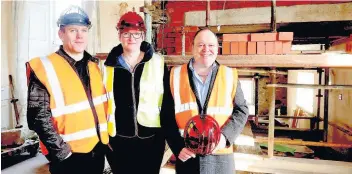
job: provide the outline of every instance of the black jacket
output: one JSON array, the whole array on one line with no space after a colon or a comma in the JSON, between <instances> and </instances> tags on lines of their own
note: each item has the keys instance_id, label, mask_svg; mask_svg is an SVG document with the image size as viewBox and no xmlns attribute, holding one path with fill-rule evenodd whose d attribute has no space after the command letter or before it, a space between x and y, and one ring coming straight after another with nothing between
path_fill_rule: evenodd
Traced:
<instances>
[{"instance_id":1,"label":"black jacket","mask_svg":"<svg viewBox=\"0 0 352 174\"><path fill-rule=\"evenodd\" d=\"M50 97L48 91L45 86L41 83L27 62L26 65L30 70L28 89L27 108L27 120L29 129L34 130L38 135L40 139L47 148L49 153L47 157L49 160L54 162L61 161L71 152L71 148L61 137L54 128L52 120L52 116L50 108ZM59 50L56 53L65 58L72 67L72 68L76 70L79 76L86 88L89 94L88 96L89 100L93 100L90 94L90 83L88 68L88 61L92 61L98 64L99 60L94 58L88 53L84 51L84 56L82 60L76 61L72 58L65 52L61 46Z\"/></svg>"},{"instance_id":2,"label":"black jacket","mask_svg":"<svg viewBox=\"0 0 352 174\"><path fill-rule=\"evenodd\" d=\"M234 106L232 114L228 121L222 127L221 132L225 137L227 141L225 146L229 146L233 144L235 140L239 135L241 133L246 122L249 114L248 107L241 88L240 82L238 81L235 97L233 100ZM183 139L178 134L178 137L172 122L174 122L175 118L173 120L169 118L166 120L162 120L164 123L167 140L170 147L176 156L177 156L184 146L182 147ZM189 62L187 66L189 81L192 90L196 97L197 104L199 113L203 113L206 114L207 106L210 96L212 89L214 85L219 66L219 62L215 62L216 66L213 67L209 89L204 107L202 107L199 98L193 79L193 75L191 70L189 68ZM171 112L175 113L174 107L169 107L168 111L171 115ZM172 97L170 105L174 106L174 101Z\"/></svg>"},{"instance_id":3,"label":"black jacket","mask_svg":"<svg viewBox=\"0 0 352 174\"><path fill-rule=\"evenodd\" d=\"M110 66L115 67L114 74L114 96L116 109L115 110L116 127L117 135L115 136L130 137L134 137L136 136L135 132L137 131L139 137L149 137L159 133L163 133L164 126L165 122L162 120L167 120L172 124L166 124L171 126L174 128L171 130L178 130L174 116L174 112L172 111L173 105L170 101L172 100L172 96L170 91L169 78L169 72L167 67L165 64L164 71L163 83L164 87L164 92L161 110L160 114L161 122L161 128L153 128L145 127L141 125L136 121L136 117L138 109L139 96L140 88L140 80L143 70L145 63L149 61L152 57L154 53L152 46L146 42L142 42L140 50L145 53L143 58L140 63L137 64L132 72L124 68L118 61L118 57L123 53L123 49L121 45L114 47L109 54L105 63L106 66ZM115 138L110 138L111 142L113 142ZM183 145L181 144L177 146L183 147Z\"/></svg>"}]
</instances>

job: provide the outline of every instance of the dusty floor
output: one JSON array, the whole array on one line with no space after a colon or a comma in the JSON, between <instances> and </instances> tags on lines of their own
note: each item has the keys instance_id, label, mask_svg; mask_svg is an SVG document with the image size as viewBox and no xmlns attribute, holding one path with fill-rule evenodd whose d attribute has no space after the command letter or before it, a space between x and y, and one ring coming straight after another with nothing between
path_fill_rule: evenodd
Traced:
<instances>
[{"instance_id":1,"label":"dusty floor","mask_svg":"<svg viewBox=\"0 0 352 174\"><path fill-rule=\"evenodd\" d=\"M39 154L35 157L30 158L28 157L22 157L19 159L13 160L10 162L5 163L3 158L1 163L2 167L1 174L50 174L48 168L48 162L46 158L41 154ZM160 174L173 174L176 172L172 169L162 168L160 172ZM104 174L111 174L111 173L107 164Z\"/></svg>"}]
</instances>

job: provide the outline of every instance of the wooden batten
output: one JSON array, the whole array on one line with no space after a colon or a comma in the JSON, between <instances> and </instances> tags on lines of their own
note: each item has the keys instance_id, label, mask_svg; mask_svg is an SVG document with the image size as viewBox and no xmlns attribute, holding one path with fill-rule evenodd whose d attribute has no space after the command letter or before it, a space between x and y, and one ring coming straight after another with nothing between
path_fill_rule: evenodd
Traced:
<instances>
[{"instance_id":1,"label":"wooden batten","mask_svg":"<svg viewBox=\"0 0 352 174\"><path fill-rule=\"evenodd\" d=\"M253 67L293 67L312 68L319 67L342 68L352 68L352 55L346 54L318 54L316 55L218 55L217 60L220 64L232 67L248 68ZM192 56L170 55L164 55L165 61L168 66L173 66L182 64L187 63ZM98 53L95 57L105 60L107 55L106 53Z\"/></svg>"}]
</instances>

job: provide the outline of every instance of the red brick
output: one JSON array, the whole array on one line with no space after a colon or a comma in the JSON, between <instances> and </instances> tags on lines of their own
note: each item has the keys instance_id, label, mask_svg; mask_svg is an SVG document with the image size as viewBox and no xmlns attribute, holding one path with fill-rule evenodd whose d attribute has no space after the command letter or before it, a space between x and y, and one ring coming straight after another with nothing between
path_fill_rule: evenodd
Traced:
<instances>
[{"instance_id":1,"label":"red brick","mask_svg":"<svg viewBox=\"0 0 352 174\"><path fill-rule=\"evenodd\" d=\"M247 42L239 42L239 55L246 55L247 53Z\"/></svg>"},{"instance_id":2,"label":"red brick","mask_svg":"<svg viewBox=\"0 0 352 174\"><path fill-rule=\"evenodd\" d=\"M175 48L166 48L167 55L168 54L175 53Z\"/></svg>"},{"instance_id":3,"label":"red brick","mask_svg":"<svg viewBox=\"0 0 352 174\"><path fill-rule=\"evenodd\" d=\"M167 32L167 37L171 38L175 38L176 37L176 33L172 32L168 33Z\"/></svg>"},{"instance_id":4,"label":"red brick","mask_svg":"<svg viewBox=\"0 0 352 174\"><path fill-rule=\"evenodd\" d=\"M239 43L237 42L231 42L231 54L234 55L238 55L239 53Z\"/></svg>"},{"instance_id":5,"label":"red brick","mask_svg":"<svg viewBox=\"0 0 352 174\"><path fill-rule=\"evenodd\" d=\"M257 7L271 7L271 1L260 1L258 2L257 3Z\"/></svg>"},{"instance_id":6,"label":"red brick","mask_svg":"<svg viewBox=\"0 0 352 174\"><path fill-rule=\"evenodd\" d=\"M276 6L291 6L296 5L296 2L294 1L288 1L284 0L286 1L278 1L276 2Z\"/></svg>"},{"instance_id":7,"label":"red brick","mask_svg":"<svg viewBox=\"0 0 352 174\"><path fill-rule=\"evenodd\" d=\"M175 38L166 38L165 37L164 42L173 42L174 43L175 42Z\"/></svg>"},{"instance_id":8,"label":"red brick","mask_svg":"<svg viewBox=\"0 0 352 174\"><path fill-rule=\"evenodd\" d=\"M175 43L171 42L167 42L165 43L164 41L163 46L167 48L174 47L176 47Z\"/></svg>"},{"instance_id":9,"label":"red brick","mask_svg":"<svg viewBox=\"0 0 352 174\"><path fill-rule=\"evenodd\" d=\"M260 55L265 55L265 42L256 42L257 44L257 54Z\"/></svg>"},{"instance_id":10,"label":"red brick","mask_svg":"<svg viewBox=\"0 0 352 174\"><path fill-rule=\"evenodd\" d=\"M278 40L281 41L292 41L293 39L293 32L279 32L278 35Z\"/></svg>"},{"instance_id":11,"label":"red brick","mask_svg":"<svg viewBox=\"0 0 352 174\"><path fill-rule=\"evenodd\" d=\"M223 34L223 41L232 41L230 42L235 41L249 41L250 39L250 34Z\"/></svg>"},{"instance_id":12,"label":"red brick","mask_svg":"<svg viewBox=\"0 0 352 174\"><path fill-rule=\"evenodd\" d=\"M184 28L183 26L183 31L187 33L188 32L197 32L198 31L198 27L196 26L185 26ZM178 26L180 27L175 27L175 31L178 32L182 32L182 27Z\"/></svg>"},{"instance_id":13,"label":"red brick","mask_svg":"<svg viewBox=\"0 0 352 174\"><path fill-rule=\"evenodd\" d=\"M265 53L266 55L270 55L274 54L274 42L265 42Z\"/></svg>"},{"instance_id":14,"label":"red brick","mask_svg":"<svg viewBox=\"0 0 352 174\"><path fill-rule=\"evenodd\" d=\"M223 55L227 55L231 54L230 47L230 42L223 42L222 45L222 53Z\"/></svg>"},{"instance_id":15,"label":"red brick","mask_svg":"<svg viewBox=\"0 0 352 174\"><path fill-rule=\"evenodd\" d=\"M274 54L278 55L283 54L283 45L281 41L277 41L273 43L275 44L274 45L275 49Z\"/></svg>"},{"instance_id":16,"label":"red brick","mask_svg":"<svg viewBox=\"0 0 352 174\"><path fill-rule=\"evenodd\" d=\"M287 41L283 42L283 54L287 54L291 52L291 50L292 42L290 41Z\"/></svg>"},{"instance_id":17,"label":"red brick","mask_svg":"<svg viewBox=\"0 0 352 174\"><path fill-rule=\"evenodd\" d=\"M257 43L255 42L248 42L247 54L249 55L253 55L257 53L256 46Z\"/></svg>"},{"instance_id":18,"label":"red brick","mask_svg":"<svg viewBox=\"0 0 352 174\"><path fill-rule=\"evenodd\" d=\"M251 41L276 41L277 37L277 33L251 33Z\"/></svg>"},{"instance_id":19,"label":"red brick","mask_svg":"<svg viewBox=\"0 0 352 174\"><path fill-rule=\"evenodd\" d=\"M257 2L255 1L238 1L239 5L239 8L245 8L256 7L257 6Z\"/></svg>"}]
</instances>

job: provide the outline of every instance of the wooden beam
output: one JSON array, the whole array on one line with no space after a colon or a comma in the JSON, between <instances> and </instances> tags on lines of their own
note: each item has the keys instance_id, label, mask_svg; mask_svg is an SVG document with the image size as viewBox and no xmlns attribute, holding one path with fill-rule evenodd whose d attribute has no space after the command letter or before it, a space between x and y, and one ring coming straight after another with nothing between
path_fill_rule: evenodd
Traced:
<instances>
[{"instance_id":1,"label":"wooden beam","mask_svg":"<svg viewBox=\"0 0 352 174\"><path fill-rule=\"evenodd\" d=\"M221 25L219 32L217 29L217 26L210 26L208 27L212 32L217 33L249 33L264 32L268 32L271 30L270 25L270 24L247 24L243 25L235 25L237 26L229 25Z\"/></svg>"},{"instance_id":2,"label":"wooden beam","mask_svg":"<svg viewBox=\"0 0 352 174\"><path fill-rule=\"evenodd\" d=\"M248 67L303 67L307 68L322 67L335 67L333 68L342 67L352 67L352 55L344 54L320 54L316 55L218 55L217 60L220 64L232 67L239 67L243 68ZM171 66L180 65L188 62L192 56L185 56L169 55L164 56L166 64Z\"/></svg>"},{"instance_id":3,"label":"wooden beam","mask_svg":"<svg viewBox=\"0 0 352 174\"><path fill-rule=\"evenodd\" d=\"M275 87L268 89L269 101L269 117L268 136L268 155L270 158L274 156L274 140L275 122L275 99L276 91ZM270 79L271 83L276 84L276 74L270 74Z\"/></svg>"},{"instance_id":4,"label":"wooden beam","mask_svg":"<svg viewBox=\"0 0 352 174\"><path fill-rule=\"evenodd\" d=\"M313 146L326 147L330 147L347 148L352 148L352 144L348 144L334 143L321 142L307 141L293 140L281 139L275 138L274 140L275 144L280 144L297 145ZM268 142L268 138L260 138L256 137L254 141L260 143L264 143Z\"/></svg>"},{"instance_id":5,"label":"wooden beam","mask_svg":"<svg viewBox=\"0 0 352 174\"><path fill-rule=\"evenodd\" d=\"M276 8L276 22L279 23L313 22L320 21L348 21L352 20L352 3L351 2L347 3L326 4L310 5L282 6ZM270 24L271 20L271 7L260 7L258 8L241 8L237 9L215 10L210 10L210 16L213 16L210 20L210 26L225 25L232 25L255 24ZM191 11L185 13L185 26L205 26L206 12L205 10L203 11Z\"/></svg>"},{"instance_id":6,"label":"wooden beam","mask_svg":"<svg viewBox=\"0 0 352 174\"><path fill-rule=\"evenodd\" d=\"M307 84L268 84L265 86L272 88L280 87L283 88L301 88L318 89L352 89L352 85L317 85L311 84L313 85Z\"/></svg>"},{"instance_id":7,"label":"wooden beam","mask_svg":"<svg viewBox=\"0 0 352 174\"><path fill-rule=\"evenodd\" d=\"M254 67L299 67L310 68L321 67L344 68L348 68L352 67L352 55L344 54L319 54L315 55L218 55L217 60L220 64L232 67L239 67L243 68ZM188 62L192 56L168 55L164 55L165 63L170 66L181 65ZM102 60L105 60L107 56L107 53L97 53L96 57Z\"/></svg>"},{"instance_id":8,"label":"wooden beam","mask_svg":"<svg viewBox=\"0 0 352 174\"><path fill-rule=\"evenodd\" d=\"M288 75L288 72L286 71L271 70L257 69L244 69L238 68L237 71L240 72L244 72L255 73L266 74L273 73L283 75Z\"/></svg>"}]
</instances>

